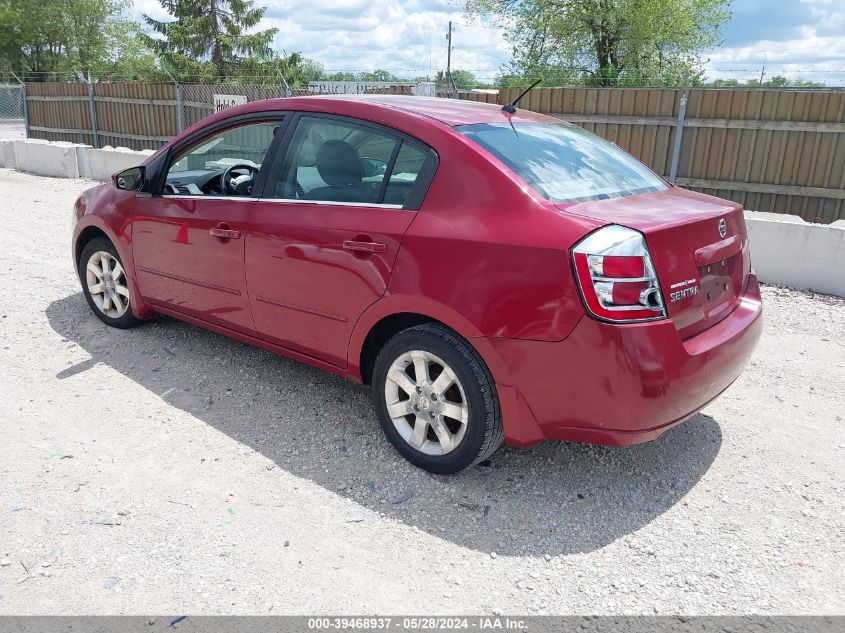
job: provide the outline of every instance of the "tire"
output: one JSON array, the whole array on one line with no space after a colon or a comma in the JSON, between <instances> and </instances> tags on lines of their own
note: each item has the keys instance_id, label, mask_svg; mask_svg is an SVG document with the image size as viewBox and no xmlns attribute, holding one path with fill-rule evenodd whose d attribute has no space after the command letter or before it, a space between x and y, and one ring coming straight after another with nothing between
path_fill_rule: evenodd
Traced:
<instances>
[{"instance_id":1,"label":"tire","mask_svg":"<svg viewBox=\"0 0 845 633\"><path fill-rule=\"evenodd\" d=\"M373 369L372 396L381 427L388 439L400 454L417 467L433 473L453 474L489 458L503 442L503 432L499 404L492 376L481 358L468 342L449 329L439 324L423 324L402 331L392 337L379 352ZM417 379L419 368L425 372L421 381Z\"/></svg>"},{"instance_id":2,"label":"tire","mask_svg":"<svg viewBox=\"0 0 845 633\"><path fill-rule=\"evenodd\" d=\"M128 289L128 280L120 257L112 243L106 237L98 237L88 242L82 250L77 268L84 295L90 308L99 319L111 327L127 329L135 326L143 322L132 313ZM112 278L103 282L103 266L108 263L108 276ZM95 287L102 287L104 292L92 294L91 289ZM98 274L89 268L89 263L100 272ZM91 286L97 279L100 286ZM115 264L120 266L119 274L113 274L118 270Z\"/></svg>"}]
</instances>

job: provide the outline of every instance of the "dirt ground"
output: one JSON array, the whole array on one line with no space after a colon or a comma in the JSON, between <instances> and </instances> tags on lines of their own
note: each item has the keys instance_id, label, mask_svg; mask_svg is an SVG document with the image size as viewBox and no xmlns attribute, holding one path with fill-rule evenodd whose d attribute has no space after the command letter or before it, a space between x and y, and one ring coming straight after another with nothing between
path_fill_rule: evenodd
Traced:
<instances>
[{"instance_id":1,"label":"dirt ground","mask_svg":"<svg viewBox=\"0 0 845 633\"><path fill-rule=\"evenodd\" d=\"M615 449L559 443L498 451L490 464L453 477L431 476L404 462L382 437L364 387L165 317L128 332L109 329L88 312L70 262L71 206L76 195L93 182L41 178L0 169L0 217L4 225L0 267L0 614L256 614L279 613L648 614L845 613L843 530L845 479L845 300L771 287L765 287L765 334L750 365L731 389L697 416L645 446Z\"/></svg>"}]
</instances>

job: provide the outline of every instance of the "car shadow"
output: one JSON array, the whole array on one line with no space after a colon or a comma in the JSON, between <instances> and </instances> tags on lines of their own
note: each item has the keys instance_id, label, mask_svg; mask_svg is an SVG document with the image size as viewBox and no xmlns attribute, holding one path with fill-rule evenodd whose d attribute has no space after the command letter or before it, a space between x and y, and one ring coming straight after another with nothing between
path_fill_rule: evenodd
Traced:
<instances>
[{"instance_id":1,"label":"car shadow","mask_svg":"<svg viewBox=\"0 0 845 633\"><path fill-rule=\"evenodd\" d=\"M92 315L80 292L51 303L45 312L53 331L84 348L92 357L57 373L59 381L104 363L183 410L270 459L277 466L366 508L473 550L503 554L539 556L593 551L643 527L679 502L710 467L721 447L721 429L714 419L701 413L646 445L618 448L551 442L526 450L503 447L489 461L455 476L435 476L414 468L393 450L379 428L366 387L174 319L161 318L128 332L109 328Z\"/></svg>"}]
</instances>

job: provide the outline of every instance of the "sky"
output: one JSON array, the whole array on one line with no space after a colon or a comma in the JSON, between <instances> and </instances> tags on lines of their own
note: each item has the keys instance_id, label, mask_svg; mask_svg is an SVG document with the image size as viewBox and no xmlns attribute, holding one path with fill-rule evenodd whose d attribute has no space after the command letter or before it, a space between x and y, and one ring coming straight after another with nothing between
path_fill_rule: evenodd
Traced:
<instances>
[{"instance_id":1,"label":"sky","mask_svg":"<svg viewBox=\"0 0 845 633\"><path fill-rule=\"evenodd\" d=\"M404 76L426 75L446 67L446 36L448 21L454 22L452 68L470 70L479 78L491 80L509 57L509 47L501 32L493 26L468 18L463 11L463 0L256 0L256 6L267 6L267 11L259 28L276 27L279 31L273 44L277 51L298 52L321 62L327 71L353 71L385 69ZM733 0L733 17L725 29L723 46L705 53L707 75L710 79L723 78L745 79L759 77L765 59L767 77L777 74L841 86L845 86L845 0ZM146 13L159 19L167 16L156 0L134 0L133 14Z\"/></svg>"}]
</instances>

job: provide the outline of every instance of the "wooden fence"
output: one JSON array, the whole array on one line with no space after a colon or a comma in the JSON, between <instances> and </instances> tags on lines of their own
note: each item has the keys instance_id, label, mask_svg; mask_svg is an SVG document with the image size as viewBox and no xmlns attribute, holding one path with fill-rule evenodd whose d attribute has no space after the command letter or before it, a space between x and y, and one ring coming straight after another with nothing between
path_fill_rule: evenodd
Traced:
<instances>
[{"instance_id":1,"label":"wooden fence","mask_svg":"<svg viewBox=\"0 0 845 633\"><path fill-rule=\"evenodd\" d=\"M793 90L675 89L549 88L532 90L518 105L523 108L545 113L579 125L619 145L663 175L670 177L677 134L681 136L674 168L678 185L737 201L749 210L797 214L806 220L828 223L845 218L845 92L833 90ZM519 89L504 89L497 93L462 93L460 98L504 104L519 96Z\"/></svg>"},{"instance_id":2,"label":"wooden fence","mask_svg":"<svg viewBox=\"0 0 845 633\"><path fill-rule=\"evenodd\" d=\"M121 146L137 149L160 147L179 131L176 88L175 84L130 82L122 83L45 82L26 84L30 136L48 140L81 143L102 147L106 145Z\"/></svg>"},{"instance_id":3,"label":"wooden fence","mask_svg":"<svg viewBox=\"0 0 845 633\"><path fill-rule=\"evenodd\" d=\"M281 86L238 84L189 84L128 82L120 83L42 82L26 84L26 98L29 109L30 134L34 138L87 144L99 147L110 145L139 149L158 148L183 129L214 113L214 95L241 95L252 101L286 96L286 88ZM411 85L398 85L373 91L394 94L411 94ZM310 88L297 89L296 94L309 94Z\"/></svg>"},{"instance_id":4,"label":"wooden fence","mask_svg":"<svg viewBox=\"0 0 845 633\"><path fill-rule=\"evenodd\" d=\"M830 222L845 218L845 92L833 90L639 89L630 88L548 88L532 90L520 103L519 107L549 114L581 126L611 140L680 185L737 201L752 210L797 214L809 221ZM282 88L233 85L220 86L141 83L55 83L27 83L26 90L30 131L33 138L101 145L126 146L134 149L157 148L182 129L213 112L212 94L241 94L252 100L284 95ZM504 89L496 93L462 93L460 98L506 104L518 95L519 89Z\"/></svg>"}]
</instances>

